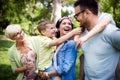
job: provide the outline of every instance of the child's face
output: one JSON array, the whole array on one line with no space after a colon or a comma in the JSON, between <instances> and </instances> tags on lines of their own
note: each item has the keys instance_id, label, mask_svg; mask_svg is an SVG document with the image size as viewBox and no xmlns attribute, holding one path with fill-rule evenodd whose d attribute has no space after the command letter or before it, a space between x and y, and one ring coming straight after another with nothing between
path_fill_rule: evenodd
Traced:
<instances>
[{"instance_id":1,"label":"child's face","mask_svg":"<svg viewBox=\"0 0 120 80\"><path fill-rule=\"evenodd\" d=\"M56 29L54 25L55 24L49 24L45 25L47 26L45 30L44 31L44 36L46 36L50 38L55 37L56 33Z\"/></svg>"}]
</instances>

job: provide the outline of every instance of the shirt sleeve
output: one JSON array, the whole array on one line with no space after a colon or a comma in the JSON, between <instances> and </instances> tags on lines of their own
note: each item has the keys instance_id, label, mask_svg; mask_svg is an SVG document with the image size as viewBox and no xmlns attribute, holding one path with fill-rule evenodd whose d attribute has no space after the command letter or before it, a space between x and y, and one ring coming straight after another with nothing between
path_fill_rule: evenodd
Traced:
<instances>
[{"instance_id":1,"label":"shirt sleeve","mask_svg":"<svg viewBox=\"0 0 120 80\"><path fill-rule=\"evenodd\" d=\"M111 40L113 45L116 49L120 50L120 29L116 30L111 34Z\"/></svg>"},{"instance_id":2,"label":"shirt sleeve","mask_svg":"<svg viewBox=\"0 0 120 80\"><path fill-rule=\"evenodd\" d=\"M114 20L113 19L112 15L111 14L102 12L102 13L99 17L99 19L100 21L108 19L110 19L110 23L114 25L116 25Z\"/></svg>"},{"instance_id":3,"label":"shirt sleeve","mask_svg":"<svg viewBox=\"0 0 120 80\"><path fill-rule=\"evenodd\" d=\"M17 66L14 55L13 56L14 53L12 49L10 48L8 52L10 62L13 73L15 73L15 71L17 68Z\"/></svg>"}]
</instances>

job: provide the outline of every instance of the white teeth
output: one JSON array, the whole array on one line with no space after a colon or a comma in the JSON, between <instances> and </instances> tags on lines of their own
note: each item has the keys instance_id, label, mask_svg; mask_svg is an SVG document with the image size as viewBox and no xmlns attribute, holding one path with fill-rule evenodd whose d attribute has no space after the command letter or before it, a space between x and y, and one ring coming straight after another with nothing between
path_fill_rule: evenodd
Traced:
<instances>
[{"instance_id":1,"label":"white teeth","mask_svg":"<svg viewBox=\"0 0 120 80\"><path fill-rule=\"evenodd\" d=\"M69 31L71 29L64 29L65 31Z\"/></svg>"}]
</instances>

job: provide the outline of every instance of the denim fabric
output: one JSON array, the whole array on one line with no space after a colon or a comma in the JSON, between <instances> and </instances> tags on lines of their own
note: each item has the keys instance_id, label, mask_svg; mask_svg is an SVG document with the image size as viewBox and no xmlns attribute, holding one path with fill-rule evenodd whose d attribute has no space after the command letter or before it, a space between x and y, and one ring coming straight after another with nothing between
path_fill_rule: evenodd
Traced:
<instances>
[{"instance_id":1,"label":"denim fabric","mask_svg":"<svg viewBox=\"0 0 120 80\"><path fill-rule=\"evenodd\" d=\"M48 67L50 68L45 69L45 72L48 72L54 70L54 67L52 66ZM52 76L51 78L50 76L50 80L54 80L56 76Z\"/></svg>"},{"instance_id":2,"label":"denim fabric","mask_svg":"<svg viewBox=\"0 0 120 80\"><path fill-rule=\"evenodd\" d=\"M74 41L72 40L68 40L68 42L67 40L59 50L56 56L57 58L57 68L56 69L59 75L60 73L62 80L75 80L75 66L77 54L77 50L75 48L76 45Z\"/></svg>"}]
</instances>

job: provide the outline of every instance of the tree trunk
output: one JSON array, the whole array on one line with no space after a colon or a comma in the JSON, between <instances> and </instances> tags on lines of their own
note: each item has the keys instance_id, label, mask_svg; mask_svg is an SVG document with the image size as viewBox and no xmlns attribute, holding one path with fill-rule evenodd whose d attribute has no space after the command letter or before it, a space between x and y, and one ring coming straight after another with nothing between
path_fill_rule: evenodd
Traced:
<instances>
[{"instance_id":1,"label":"tree trunk","mask_svg":"<svg viewBox=\"0 0 120 80\"><path fill-rule=\"evenodd\" d=\"M53 20L55 24L60 17L61 19L61 0L54 0L53 3Z\"/></svg>"}]
</instances>

